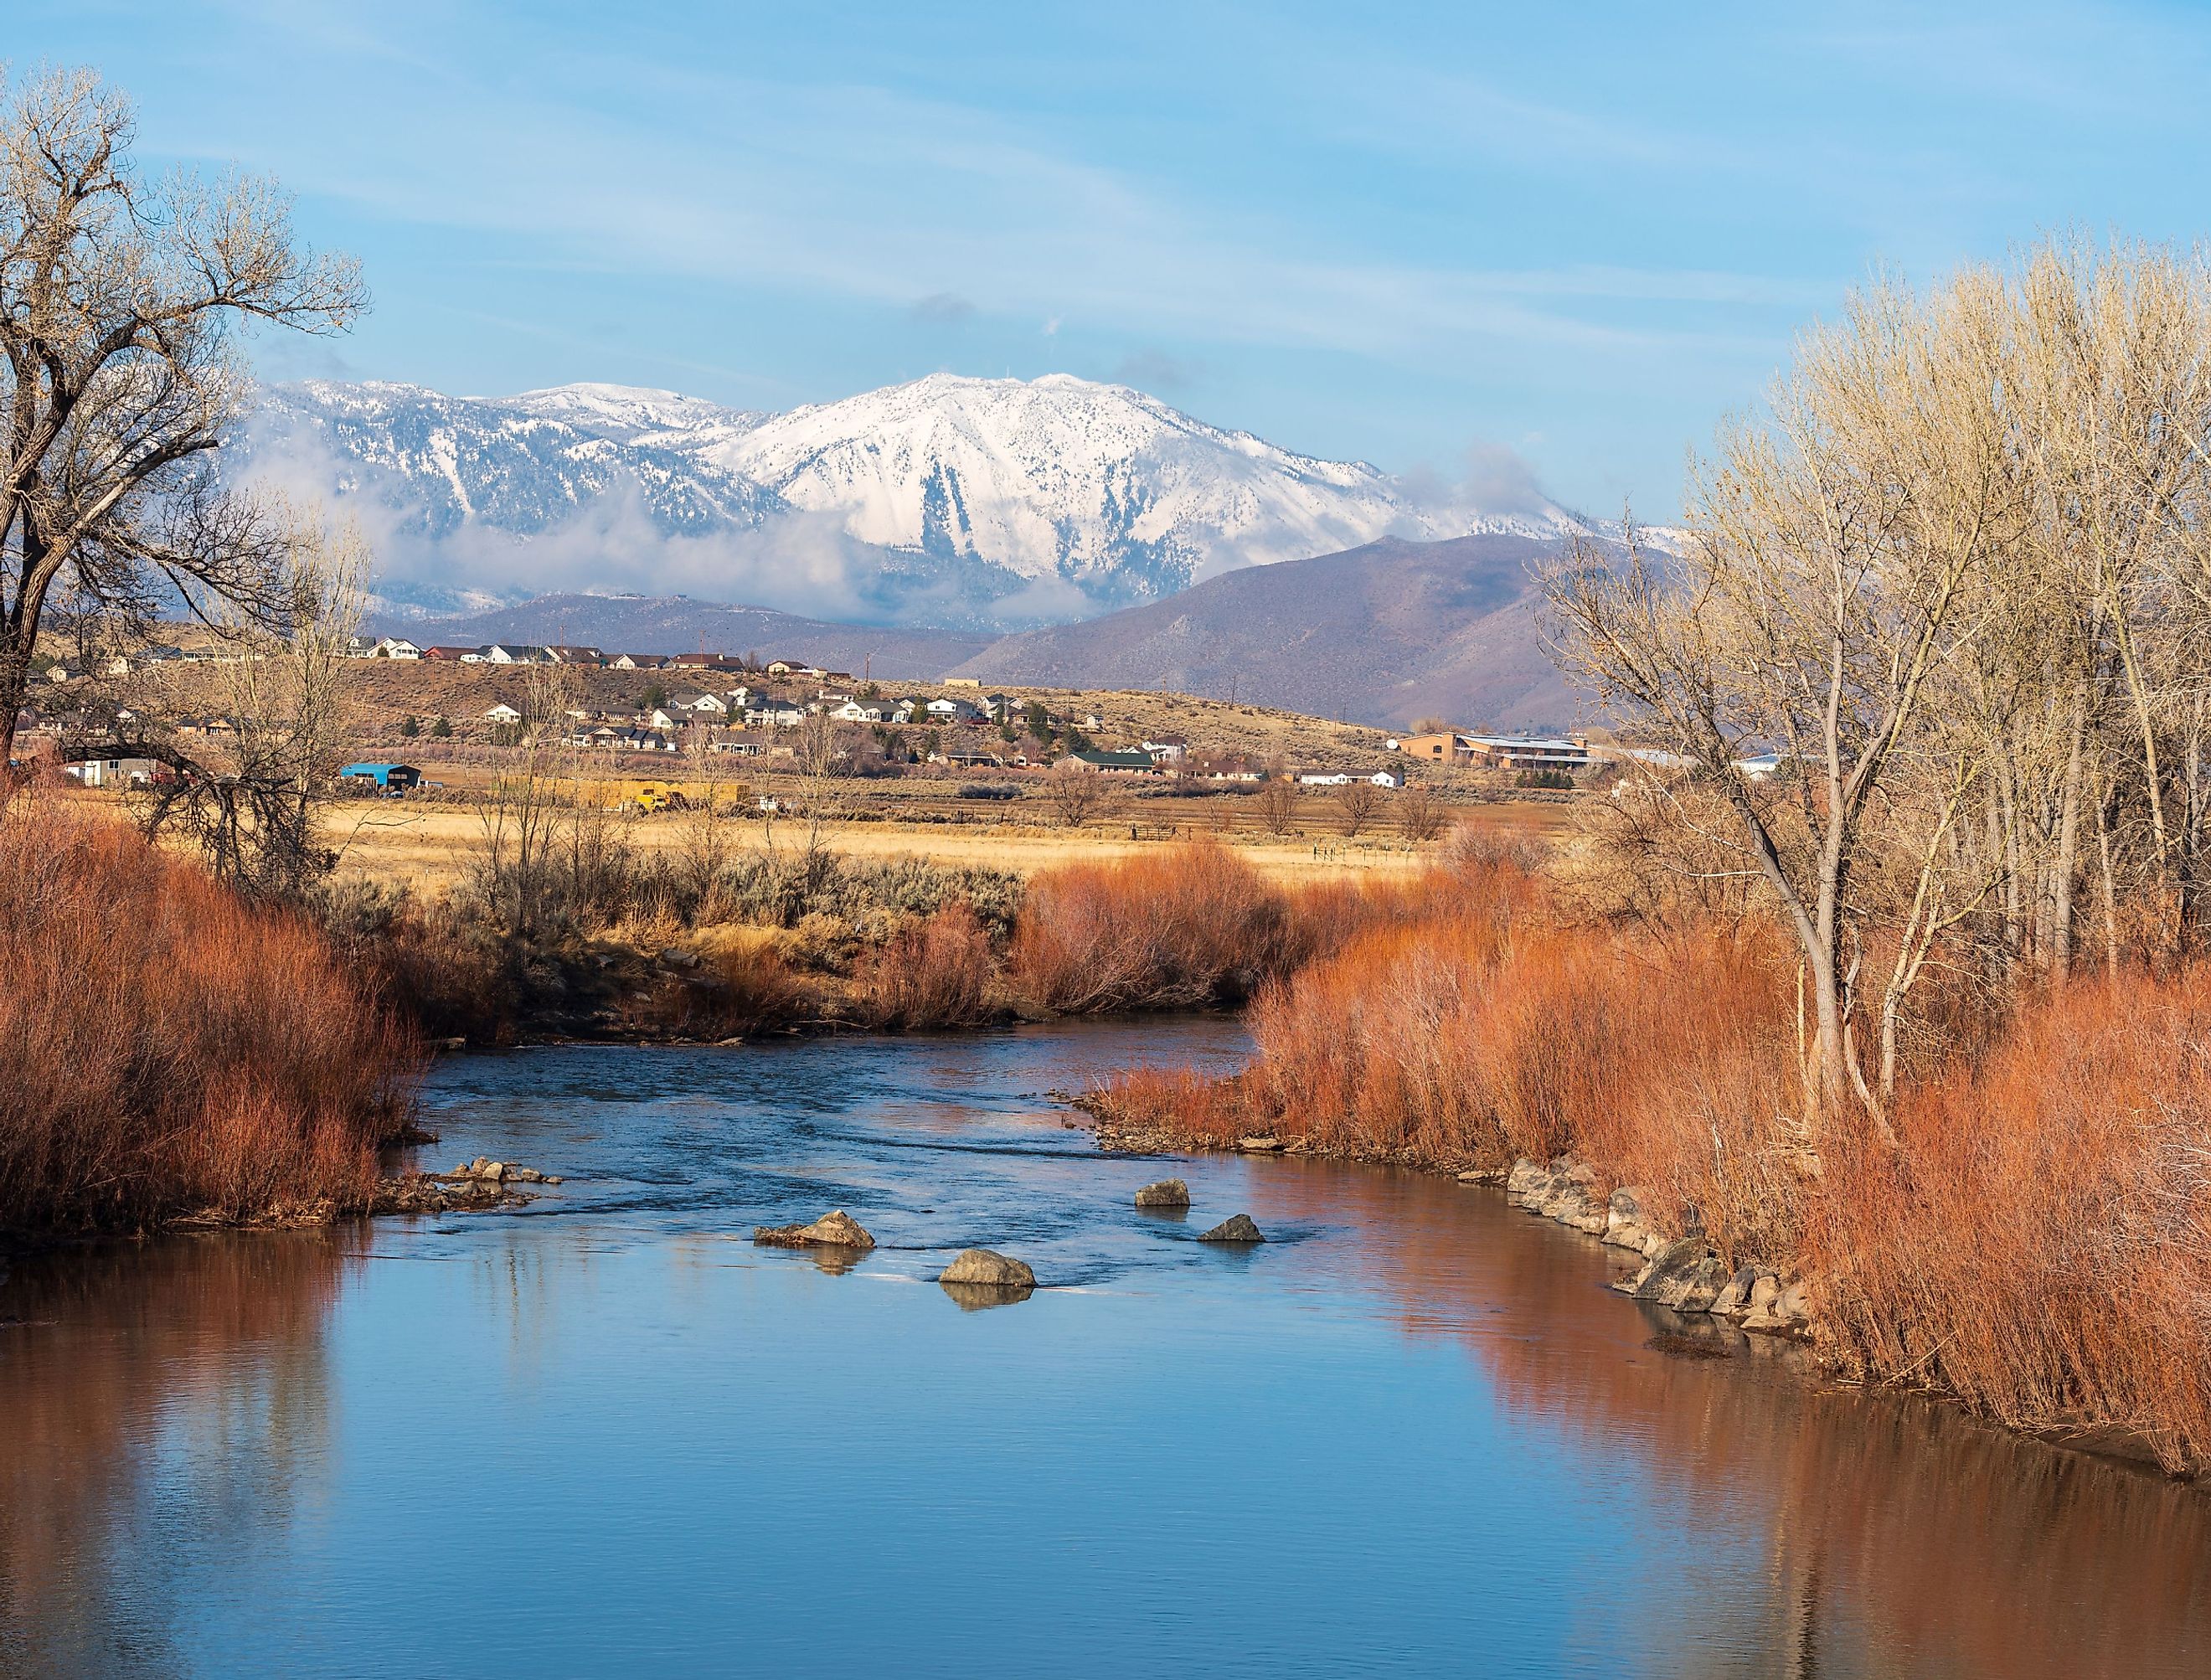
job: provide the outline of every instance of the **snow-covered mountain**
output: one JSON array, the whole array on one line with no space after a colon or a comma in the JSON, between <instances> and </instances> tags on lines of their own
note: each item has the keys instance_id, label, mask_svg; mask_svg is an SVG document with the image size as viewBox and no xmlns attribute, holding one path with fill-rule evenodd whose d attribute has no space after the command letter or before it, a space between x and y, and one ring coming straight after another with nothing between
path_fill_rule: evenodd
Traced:
<instances>
[{"instance_id":1,"label":"snow-covered mountain","mask_svg":"<svg viewBox=\"0 0 2211 1680\"><path fill-rule=\"evenodd\" d=\"M671 392L583 384L501 398L457 398L409 385L316 383L272 388L249 438L254 471L366 504L394 579L389 599L464 590L507 601L557 588L673 590L838 616L975 620L1069 618L1170 593L1226 570L1335 552L1386 536L1433 539L1479 532L1554 538L1580 521L1553 505L1501 515L1411 486L1365 464L1324 461L1199 422L1136 390L1056 374L1029 381L940 375L777 415L736 410Z\"/></svg>"}]
</instances>

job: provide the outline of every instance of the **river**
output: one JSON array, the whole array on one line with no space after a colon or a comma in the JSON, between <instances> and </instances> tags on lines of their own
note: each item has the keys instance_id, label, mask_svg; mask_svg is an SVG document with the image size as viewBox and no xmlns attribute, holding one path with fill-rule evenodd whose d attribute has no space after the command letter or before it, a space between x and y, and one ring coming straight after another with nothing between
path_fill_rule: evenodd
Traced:
<instances>
[{"instance_id":1,"label":"river","mask_svg":"<svg viewBox=\"0 0 2211 1680\"><path fill-rule=\"evenodd\" d=\"M1136 1061L1229 1066L1245 1047L1233 1022L1180 1021L709 1049L551 1048L440 1062L424 1092L433 1165L485 1153L569 1175L524 1208L317 1231L216 1234L19 1261L0 1289L0 1675L708 1675L826 1671L908 1676L1099 1676L1155 1669L1222 1675L2199 1677L2211 1671L2211 1497L2128 1466L2007 1436L1935 1404L1824 1387L1732 1334L1705 1358L1671 1350L1681 1324L1605 1289L1621 1263L1592 1242L1445 1180L1293 1159L1102 1157L1043 1093ZM972 1311L929 1281L957 1248L980 1243L1027 1258L1045 1286L1018 1304ZM807 1219L849 1208L882 1245L847 1271L748 1241L754 1224ZM1136 1211L1135 1188L1172 1170L1194 1188L1186 1219ZM1229 1251L1190 1240L1231 1212L1250 1212L1271 1240Z\"/></svg>"}]
</instances>

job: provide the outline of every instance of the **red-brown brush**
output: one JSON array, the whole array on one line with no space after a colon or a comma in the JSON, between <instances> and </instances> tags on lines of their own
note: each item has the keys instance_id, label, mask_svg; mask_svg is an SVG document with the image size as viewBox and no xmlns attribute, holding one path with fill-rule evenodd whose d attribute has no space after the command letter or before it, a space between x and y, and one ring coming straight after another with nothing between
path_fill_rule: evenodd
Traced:
<instances>
[{"instance_id":1,"label":"red-brown brush","mask_svg":"<svg viewBox=\"0 0 2211 1680\"><path fill-rule=\"evenodd\" d=\"M320 1215L365 1205L375 1181L375 1148L402 1128L420 1052L388 1012L335 958L324 937L300 916L246 905L191 862L162 854L129 829L17 804L0 823L0 1223L21 1228L137 1228L186 1213L234 1219Z\"/></svg>"}]
</instances>

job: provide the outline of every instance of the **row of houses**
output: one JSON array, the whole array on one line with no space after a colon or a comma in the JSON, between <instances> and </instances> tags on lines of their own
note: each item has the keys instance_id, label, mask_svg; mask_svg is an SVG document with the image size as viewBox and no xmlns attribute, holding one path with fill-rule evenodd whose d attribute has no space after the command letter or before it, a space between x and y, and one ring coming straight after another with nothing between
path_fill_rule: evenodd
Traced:
<instances>
[{"instance_id":1,"label":"row of houses","mask_svg":"<svg viewBox=\"0 0 2211 1680\"><path fill-rule=\"evenodd\" d=\"M347 652L352 658L503 665L564 665L627 670L669 670L749 675L850 683L852 675L797 660L776 659L763 664L748 658L703 652L688 654L609 653L594 646L571 645L489 644L477 646L419 645L402 637L366 638L352 637Z\"/></svg>"}]
</instances>

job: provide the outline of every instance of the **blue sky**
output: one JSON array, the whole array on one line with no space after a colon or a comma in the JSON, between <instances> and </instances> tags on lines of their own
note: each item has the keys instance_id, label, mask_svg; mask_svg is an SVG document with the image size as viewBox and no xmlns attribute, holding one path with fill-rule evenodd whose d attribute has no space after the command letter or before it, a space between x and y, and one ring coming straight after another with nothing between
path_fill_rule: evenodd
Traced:
<instances>
[{"instance_id":1,"label":"blue sky","mask_svg":"<svg viewBox=\"0 0 2211 1680\"><path fill-rule=\"evenodd\" d=\"M997 4L417 3L10 2L3 50L15 64L91 64L136 97L147 155L270 171L297 194L305 231L362 258L377 306L359 332L333 346L264 346L268 372L397 379L484 394L588 379L670 387L742 406L786 408L936 371L1116 378L1292 447L1408 470L1505 477L1523 460L1554 495L1596 512L1673 513L1686 452L1756 397L1800 330L1881 263L1923 277L2063 226L2192 242L2211 221L2211 8L2164 6L1387 5Z\"/></svg>"}]
</instances>

